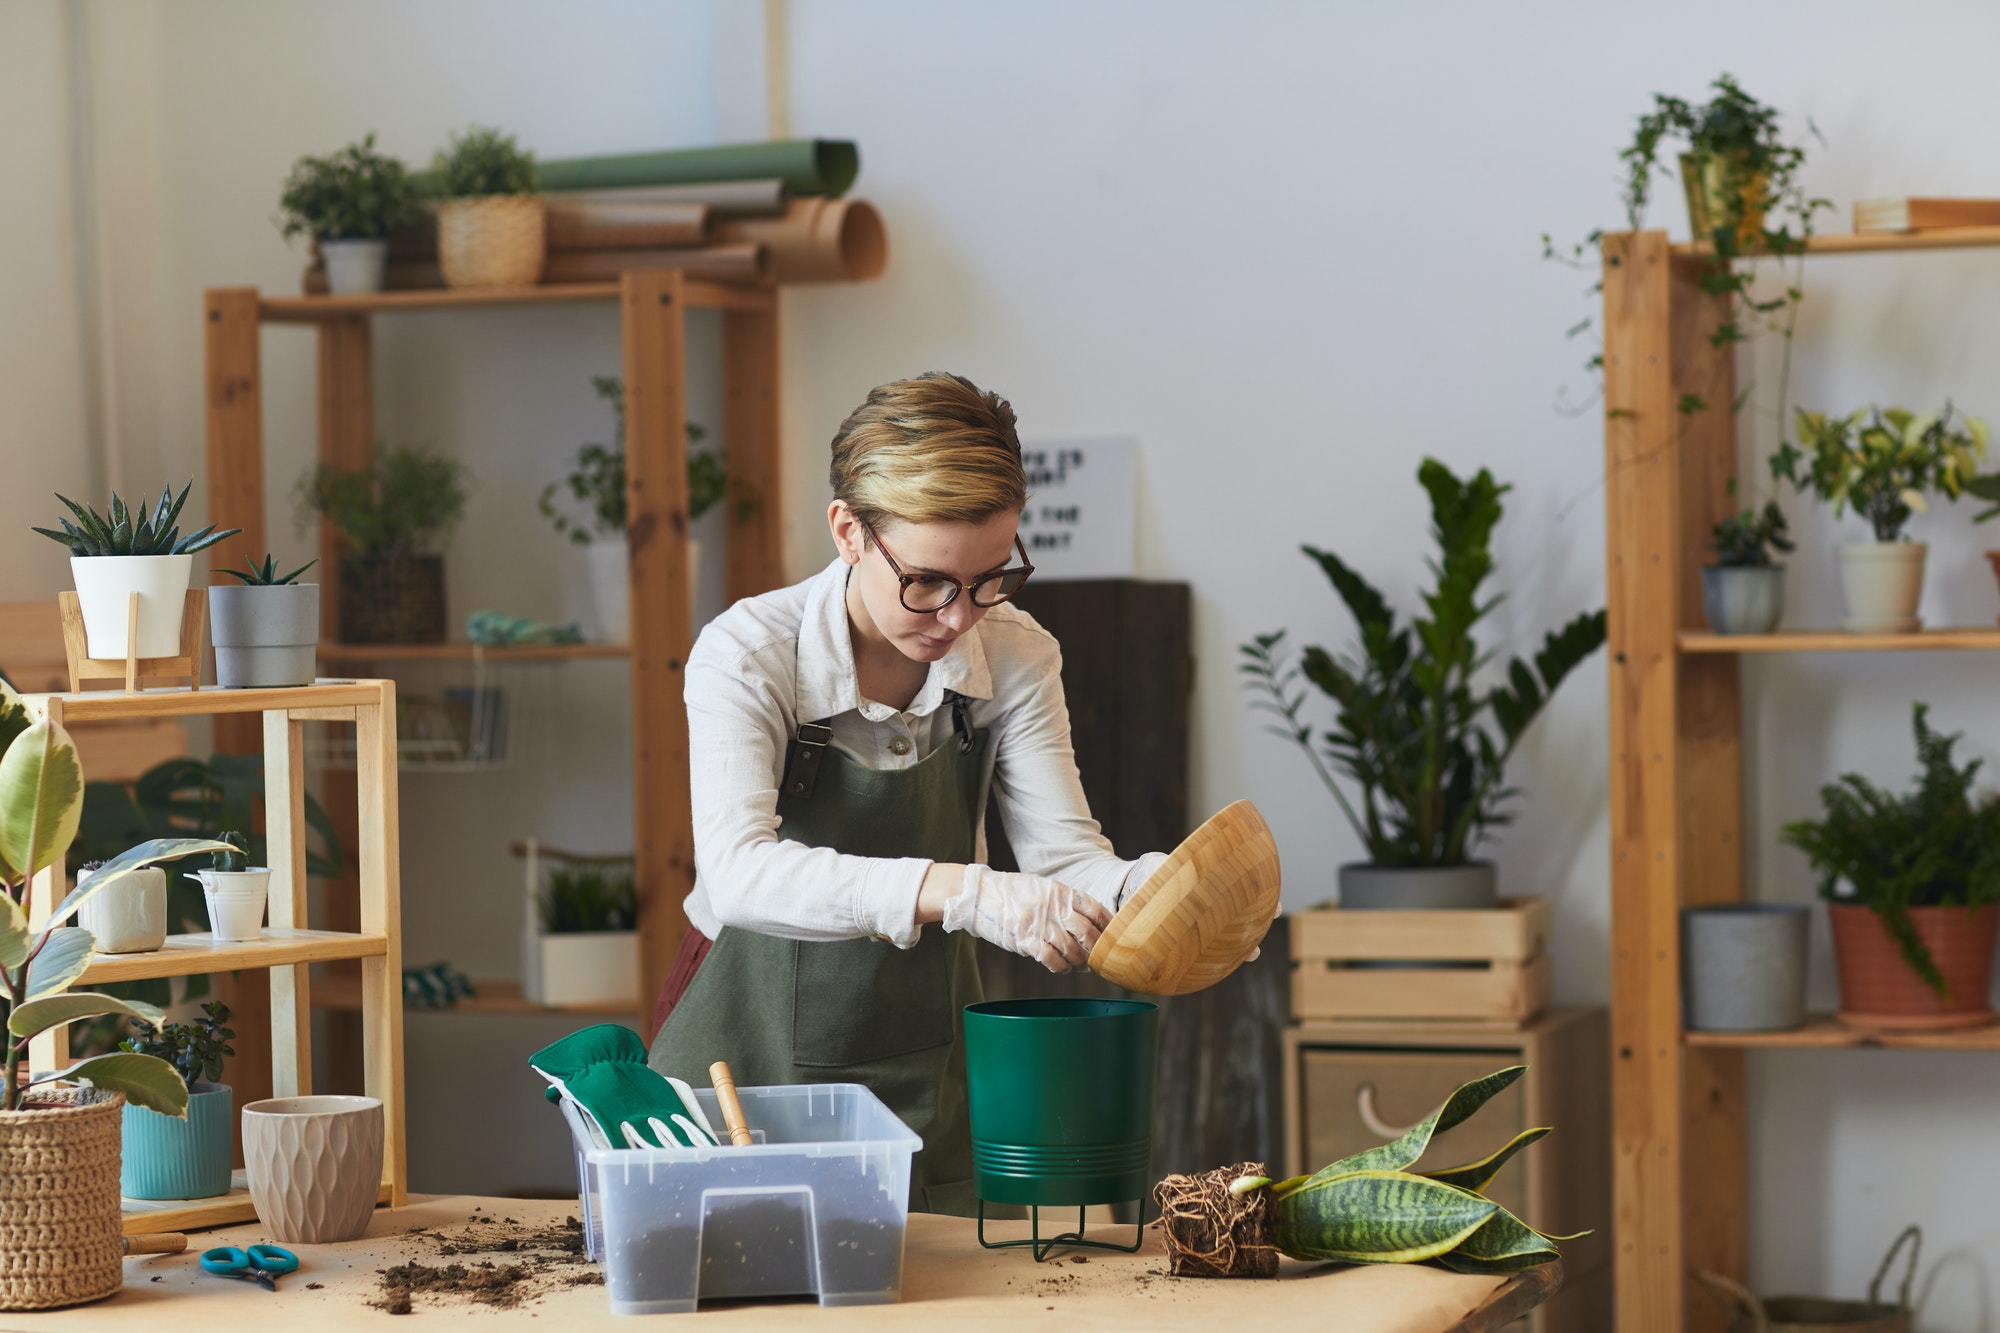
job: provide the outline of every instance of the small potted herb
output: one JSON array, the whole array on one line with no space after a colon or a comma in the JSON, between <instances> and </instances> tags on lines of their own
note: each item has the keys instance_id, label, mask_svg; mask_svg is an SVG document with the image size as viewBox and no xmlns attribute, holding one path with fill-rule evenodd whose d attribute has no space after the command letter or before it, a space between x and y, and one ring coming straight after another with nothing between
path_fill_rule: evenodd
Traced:
<instances>
[{"instance_id":1,"label":"small potted herb","mask_svg":"<svg viewBox=\"0 0 2000 1333\"><path fill-rule=\"evenodd\" d=\"M78 914L78 924L91 932L97 950L108 955L157 951L164 945L167 932L167 894L166 871L160 866L149 866L128 873L88 899ZM79 868L75 885L81 887L105 866L104 860L90 860Z\"/></svg>"},{"instance_id":2,"label":"small potted herb","mask_svg":"<svg viewBox=\"0 0 2000 1333\"><path fill-rule=\"evenodd\" d=\"M77 521L59 517L60 531L39 527L33 529L70 549L72 574L85 626L87 651L92 658L121 659L127 657L128 600L135 592L139 598L137 658L169 657L179 655L183 614L192 572L192 555L239 533L240 529L218 530L213 523L183 537L177 524L191 487L191 482L176 496L164 488L155 504L143 500L136 513L115 493L103 515L60 494L56 496Z\"/></svg>"},{"instance_id":3,"label":"small potted herb","mask_svg":"<svg viewBox=\"0 0 2000 1333\"><path fill-rule=\"evenodd\" d=\"M1784 566L1773 561L1772 552L1792 552L1786 518L1774 499L1760 510L1748 509L1734 513L1714 526L1709 544L1717 559L1703 570L1704 611L1712 629L1719 634L1764 634L1774 629L1782 618ZM1733 500L1736 494L1736 483L1732 478L1727 489Z\"/></svg>"},{"instance_id":4,"label":"small potted herb","mask_svg":"<svg viewBox=\"0 0 2000 1333\"><path fill-rule=\"evenodd\" d=\"M217 684L224 688L285 687L310 685L315 677L320 610L319 584L296 582L317 560L280 575L275 556L267 554L262 563L251 562L245 570L224 570L241 585L219 585L209 589L209 616L215 653Z\"/></svg>"},{"instance_id":5,"label":"small potted herb","mask_svg":"<svg viewBox=\"0 0 2000 1333\"><path fill-rule=\"evenodd\" d=\"M249 866L246 836L232 830L219 835L228 848L213 852L211 867L188 872L188 876L201 884L209 914L212 933L217 941L250 941L259 938L268 895L269 868Z\"/></svg>"},{"instance_id":6,"label":"small potted herb","mask_svg":"<svg viewBox=\"0 0 2000 1333\"><path fill-rule=\"evenodd\" d=\"M432 188L439 194L438 215L439 259L446 284L455 288L533 285L539 281L546 256L545 208L537 189L534 157L496 129L474 126L450 139L449 150L437 154L432 167Z\"/></svg>"},{"instance_id":7,"label":"small potted herb","mask_svg":"<svg viewBox=\"0 0 2000 1333\"><path fill-rule=\"evenodd\" d=\"M1806 853L1827 900L1841 991L1841 1019L1858 1027L1943 1028L1983 1025L1994 1019L1988 996L2000 915L2000 794L1973 794L1979 760L1957 768L1951 755L1959 734L1939 735L1928 728L1926 704L1913 705L1914 733L1921 771L1915 788L1905 795L1887 791L1852 772L1821 788L1822 817L1784 824L1780 839Z\"/></svg>"},{"instance_id":8,"label":"small potted herb","mask_svg":"<svg viewBox=\"0 0 2000 1333\"><path fill-rule=\"evenodd\" d=\"M295 163L283 187L280 200L282 230L287 239L303 233L310 236L324 260L329 290L337 296L381 291L388 236L417 213L417 196L413 181L400 161L375 152L373 132L357 144L351 144L326 157L302 157Z\"/></svg>"},{"instance_id":9,"label":"small potted herb","mask_svg":"<svg viewBox=\"0 0 2000 1333\"><path fill-rule=\"evenodd\" d=\"M570 471L561 482L549 483L540 495L539 510L563 536L585 548L595 606L606 642L629 642L629 548L626 536L627 512L624 391L621 377L593 376L591 383L598 397L610 405L615 418L612 444L586 443L579 448ZM728 486L723 460L715 451L689 447L687 461L689 521L701 518L721 500ZM691 535L686 544L691 599L699 565L700 545ZM581 517L565 514L555 503L562 489L586 509ZM691 447L706 438L704 427L689 421L685 430Z\"/></svg>"},{"instance_id":10,"label":"small potted herb","mask_svg":"<svg viewBox=\"0 0 2000 1333\"><path fill-rule=\"evenodd\" d=\"M1846 613L1842 628L1855 633L1910 633L1922 627L1918 610L1928 545L1906 541L1904 529L1914 513L1926 510L1925 492L1936 492L1954 501L1974 478L1987 446L1986 423L1972 416L1955 423L1949 402L1940 413L1920 415L1901 408L1865 408L1839 418L1800 409L1795 417L1799 444L1787 440L1771 458L1772 475L1831 504L1837 516L1850 507L1870 522L1874 540L1842 543L1838 548L1840 580Z\"/></svg>"},{"instance_id":11,"label":"small potted herb","mask_svg":"<svg viewBox=\"0 0 2000 1333\"><path fill-rule=\"evenodd\" d=\"M171 1065L188 1089L186 1116L172 1117L129 1103L123 1111L120 1192L124 1197L138 1199L203 1199L228 1193L231 1185L233 1100L230 1087L220 1082L224 1057L234 1055L229 1007L218 1000L202 1005L202 1017L189 1024L132 1020L136 1035L120 1041L119 1050L155 1057Z\"/></svg>"},{"instance_id":12,"label":"small potted herb","mask_svg":"<svg viewBox=\"0 0 2000 1333\"><path fill-rule=\"evenodd\" d=\"M631 858L581 856L535 847L527 862L529 892L523 993L540 1004L558 1006L635 1000L638 993L635 879Z\"/></svg>"},{"instance_id":13,"label":"small potted herb","mask_svg":"<svg viewBox=\"0 0 2000 1333\"><path fill-rule=\"evenodd\" d=\"M351 548L340 556L338 620L340 639L347 643L438 643L446 638L445 582L442 556L435 551L462 515L466 499L466 471L461 463L402 445L378 452L369 468L343 469L323 461L300 482L299 494L303 515L317 515L337 527Z\"/></svg>"}]
</instances>

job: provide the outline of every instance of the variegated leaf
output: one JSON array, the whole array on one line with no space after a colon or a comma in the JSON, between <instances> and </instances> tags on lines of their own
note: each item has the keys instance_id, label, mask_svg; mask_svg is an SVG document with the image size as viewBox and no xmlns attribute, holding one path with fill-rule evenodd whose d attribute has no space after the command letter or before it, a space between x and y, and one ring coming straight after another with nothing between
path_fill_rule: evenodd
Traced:
<instances>
[{"instance_id":1,"label":"variegated leaf","mask_svg":"<svg viewBox=\"0 0 2000 1333\"><path fill-rule=\"evenodd\" d=\"M1551 1133L1552 1127L1539 1127L1525 1130L1497 1152L1480 1161L1458 1167L1420 1173L1428 1178L1480 1193L1510 1158L1522 1149Z\"/></svg>"},{"instance_id":2,"label":"variegated leaf","mask_svg":"<svg viewBox=\"0 0 2000 1333\"><path fill-rule=\"evenodd\" d=\"M1463 1122L1494 1096L1516 1082L1526 1070L1526 1066L1513 1066L1467 1083L1453 1092L1439 1108L1396 1140L1345 1158L1317 1172L1313 1179L1370 1170L1403 1170L1419 1159L1435 1134L1445 1132Z\"/></svg>"},{"instance_id":3,"label":"variegated leaf","mask_svg":"<svg viewBox=\"0 0 2000 1333\"><path fill-rule=\"evenodd\" d=\"M1274 1202L1277 1248L1294 1258L1362 1263L1415 1262L1448 1253L1483 1225L1497 1212L1497 1205L1475 1194L1398 1170L1367 1170L1313 1181Z\"/></svg>"}]
</instances>

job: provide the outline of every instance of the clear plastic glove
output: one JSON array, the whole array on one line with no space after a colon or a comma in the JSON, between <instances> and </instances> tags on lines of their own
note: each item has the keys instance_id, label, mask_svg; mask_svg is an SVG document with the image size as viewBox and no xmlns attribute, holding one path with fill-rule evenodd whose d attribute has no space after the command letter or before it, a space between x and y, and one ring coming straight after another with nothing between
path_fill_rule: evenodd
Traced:
<instances>
[{"instance_id":1,"label":"clear plastic glove","mask_svg":"<svg viewBox=\"0 0 2000 1333\"><path fill-rule=\"evenodd\" d=\"M947 931L967 931L1002 948L1041 963L1052 972L1060 973L1084 966L1100 932L1109 924L1110 914L1102 904L1054 880L1026 874L997 872L985 865L967 865L961 890L944 904L943 925Z\"/></svg>"}]
</instances>

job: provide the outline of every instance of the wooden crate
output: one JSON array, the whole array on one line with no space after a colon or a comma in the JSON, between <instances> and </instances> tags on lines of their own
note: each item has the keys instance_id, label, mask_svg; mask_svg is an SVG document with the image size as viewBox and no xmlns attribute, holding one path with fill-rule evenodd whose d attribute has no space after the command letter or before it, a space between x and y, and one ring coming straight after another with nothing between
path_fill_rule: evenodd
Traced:
<instances>
[{"instance_id":1,"label":"wooden crate","mask_svg":"<svg viewBox=\"0 0 2000 1333\"><path fill-rule=\"evenodd\" d=\"M1500 908L1489 911L1345 911L1338 908L1312 909L1290 915L1294 1017L1301 1022L1379 1020L1480 1021L1513 1026L1530 1020L1546 1006L1551 994L1552 968L1547 946L1552 912L1543 898L1502 899ZM1394 962L1399 967L1350 966Z\"/></svg>"}]
</instances>

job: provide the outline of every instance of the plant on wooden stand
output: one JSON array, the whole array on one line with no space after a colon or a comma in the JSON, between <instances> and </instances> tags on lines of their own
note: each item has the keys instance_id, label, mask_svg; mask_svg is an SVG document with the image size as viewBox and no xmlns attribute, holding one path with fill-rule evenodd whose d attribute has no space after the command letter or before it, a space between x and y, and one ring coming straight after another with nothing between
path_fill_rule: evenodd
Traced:
<instances>
[{"instance_id":1,"label":"plant on wooden stand","mask_svg":"<svg viewBox=\"0 0 2000 1333\"><path fill-rule=\"evenodd\" d=\"M55 905L39 928L30 928L35 878L60 866L80 820L84 783L74 744L59 723L32 719L18 694L0 681L0 982L8 1008L0 1102L0 1247L9 1260L0 1274L0 1308L23 1309L68 1305L110 1294L123 1284L116 1142L119 1098L171 1116L185 1115L187 1089L171 1065L152 1056L122 1052L87 1057L59 1070L27 1070L30 1041L79 1020L114 1013L158 1022L162 1013L146 1003L68 989L89 967L96 953L90 931L66 924L87 901L146 865L218 846L204 839L160 839L121 852Z\"/></svg>"},{"instance_id":2,"label":"plant on wooden stand","mask_svg":"<svg viewBox=\"0 0 2000 1333\"><path fill-rule=\"evenodd\" d=\"M1309 546L1302 548L1323 570L1361 630L1358 650L1342 657L1308 646L1295 664L1283 658L1285 630L1260 636L1240 649L1254 707L1282 719L1270 732L1300 746L1369 853L1369 863L1340 868L1342 906L1493 906L1496 881L1491 863L1471 859L1477 844L1513 818L1506 807L1517 791L1504 785L1504 768L1523 734L1565 677L1605 641L1605 611L1584 612L1546 637L1531 666L1517 657L1507 665L1504 683L1482 686L1478 678L1487 658L1473 634L1495 601L1480 599L1480 589L1494 569L1489 543L1507 490L1484 469L1464 481L1435 459L1425 459L1418 478L1429 495L1438 557L1430 563L1437 583L1421 597L1427 613L1400 627L1385 597L1338 557ZM1301 676L1333 700L1336 722L1316 739L1306 716ZM1351 801L1335 773L1359 790Z\"/></svg>"},{"instance_id":3,"label":"plant on wooden stand","mask_svg":"<svg viewBox=\"0 0 2000 1333\"><path fill-rule=\"evenodd\" d=\"M1762 510L1746 509L1733 513L1714 526L1709 546L1717 558L1702 570L1705 614L1712 629L1721 634L1763 634L1775 628L1782 616L1784 567L1773 560L1772 552L1790 553L1794 548L1784 514L1774 500L1767 500ZM1727 484L1732 501L1738 492L1734 477Z\"/></svg>"},{"instance_id":4,"label":"plant on wooden stand","mask_svg":"<svg viewBox=\"0 0 2000 1333\"><path fill-rule=\"evenodd\" d=\"M1927 544L1906 542L1903 532L1913 513L1926 510L1926 490L1955 501L1973 479L1987 448L1988 428L1980 418L1965 416L1962 428L1955 425L1949 402L1939 413L1919 415L1902 408L1865 408L1838 418L1801 409L1797 414L1798 446L1786 441L1771 458L1772 475L1831 504L1837 517L1850 507L1870 522L1874 541L1842 543L1838 549L1846 631L1861 633L1912 632L1922 627L1918 614Z\"/></svg>"},{"instance_id":5,"label":"plant on wooden stand","mask_svg":"<svg viewBox=\"0 0 2000 1333\"><path fill-rule=\"evenodd\" d=\"M301 520L316 515L332 523L350 544L339 563L338 623L343 643L414 643L443 641L446 636L443 563L435 550L462 516L467 496L467 474L463 464L405 445L380 450L367 468L346 469L321 461L299 484Z\"/></svg>"},{"instance_id":6,"label":"plant on wooden stand","mask_svg":"<svg viewBox=\"0 0 2000 1333\"><path fill-rule=\"evenodd\" d=\"M174 1069L188 1089L187 1111L180 1117L167 1117L142 1106L126 1105L122 1122L121 1191L124 1197L142 1199L201 1199L228 1193L231 1181L232 1090L221 1082L224 1058L235 1054L228 1006L218 1000L202 1005L202 1017L189 1024L132 1019L136 1034L119 1042L119 1050L161 1058Z\"/></svg>"},{"instance_id":7,"label":"plant on wooden stand","mask_svg":"<svg viewBox=\"0 0 2000 1333\"><path fill-rule=\"evenodd\" d=\"M375 152L373 133L327 157L301 156L292 168L280 195L281 227L286 238L307 233L324 260L329 290L337 296L381 291L388 236L417 214L418 204L414 181L400 161Z\"/></svg>"},{"instance_id":8,"label":"plant on wooden stand","mask_svg":"<svg viewBox=\"0 0 2000 1333\"><path fill-rule=\"evenodd\" d=\"M1852 773L1821 788L1822 817L1784 824L1780 839L1804 852L1821 878L1821 893L1828 903L1841 986L1843 1021L1870 1027L1973 1026L1993 1021L1988 992L2000 913L2000 794L1973 795L1980 760L1956 767L1951 752L1960 735L1939 735L1927 725L1927 704L1913 704L1913 726L1921 771L1915 790L1897 796Z\"/></svg>"},{"instance_id":9,"label":"plant on wooden stand","mask_svg":"<svg viewBox=\"0 0 2000 1333\"><path fill-rule=\"evenodd\" d=\"M629 548L626 537L627 507L624 388L620 376L593 376L591 382L598 397L610 405L615 416L612 444L586 443L580 447L568 475L544 487L538 508L570 542L586 547L593 598L606 641L620 643L629 641ZM728 486L723 459L715 450L693 448L706 438L706 429L691 421L687 425L687 509L690 522L701 518L723 498ZM700 544L691 536L687 542L690 597L697 580ZM558 492L564 490L586 510L583 517L570 517L556 506Z\"/></svg>"},{"instance_id":10,"label":"plant on wooden stand","mask_svg":"<svg viewBox=\"0 0 2000 1333\"><path fill-rule=\"evenodd\" d=\"M492 128L474 126L450 139L449 151L436 154L431 175L433 187L442 201L438 204L439 259L446 284L455 288L531 285L539 281L546 257L545 207L537 189L533 154L519 148L513 137Z\"/></svg>"}]
</instances>

